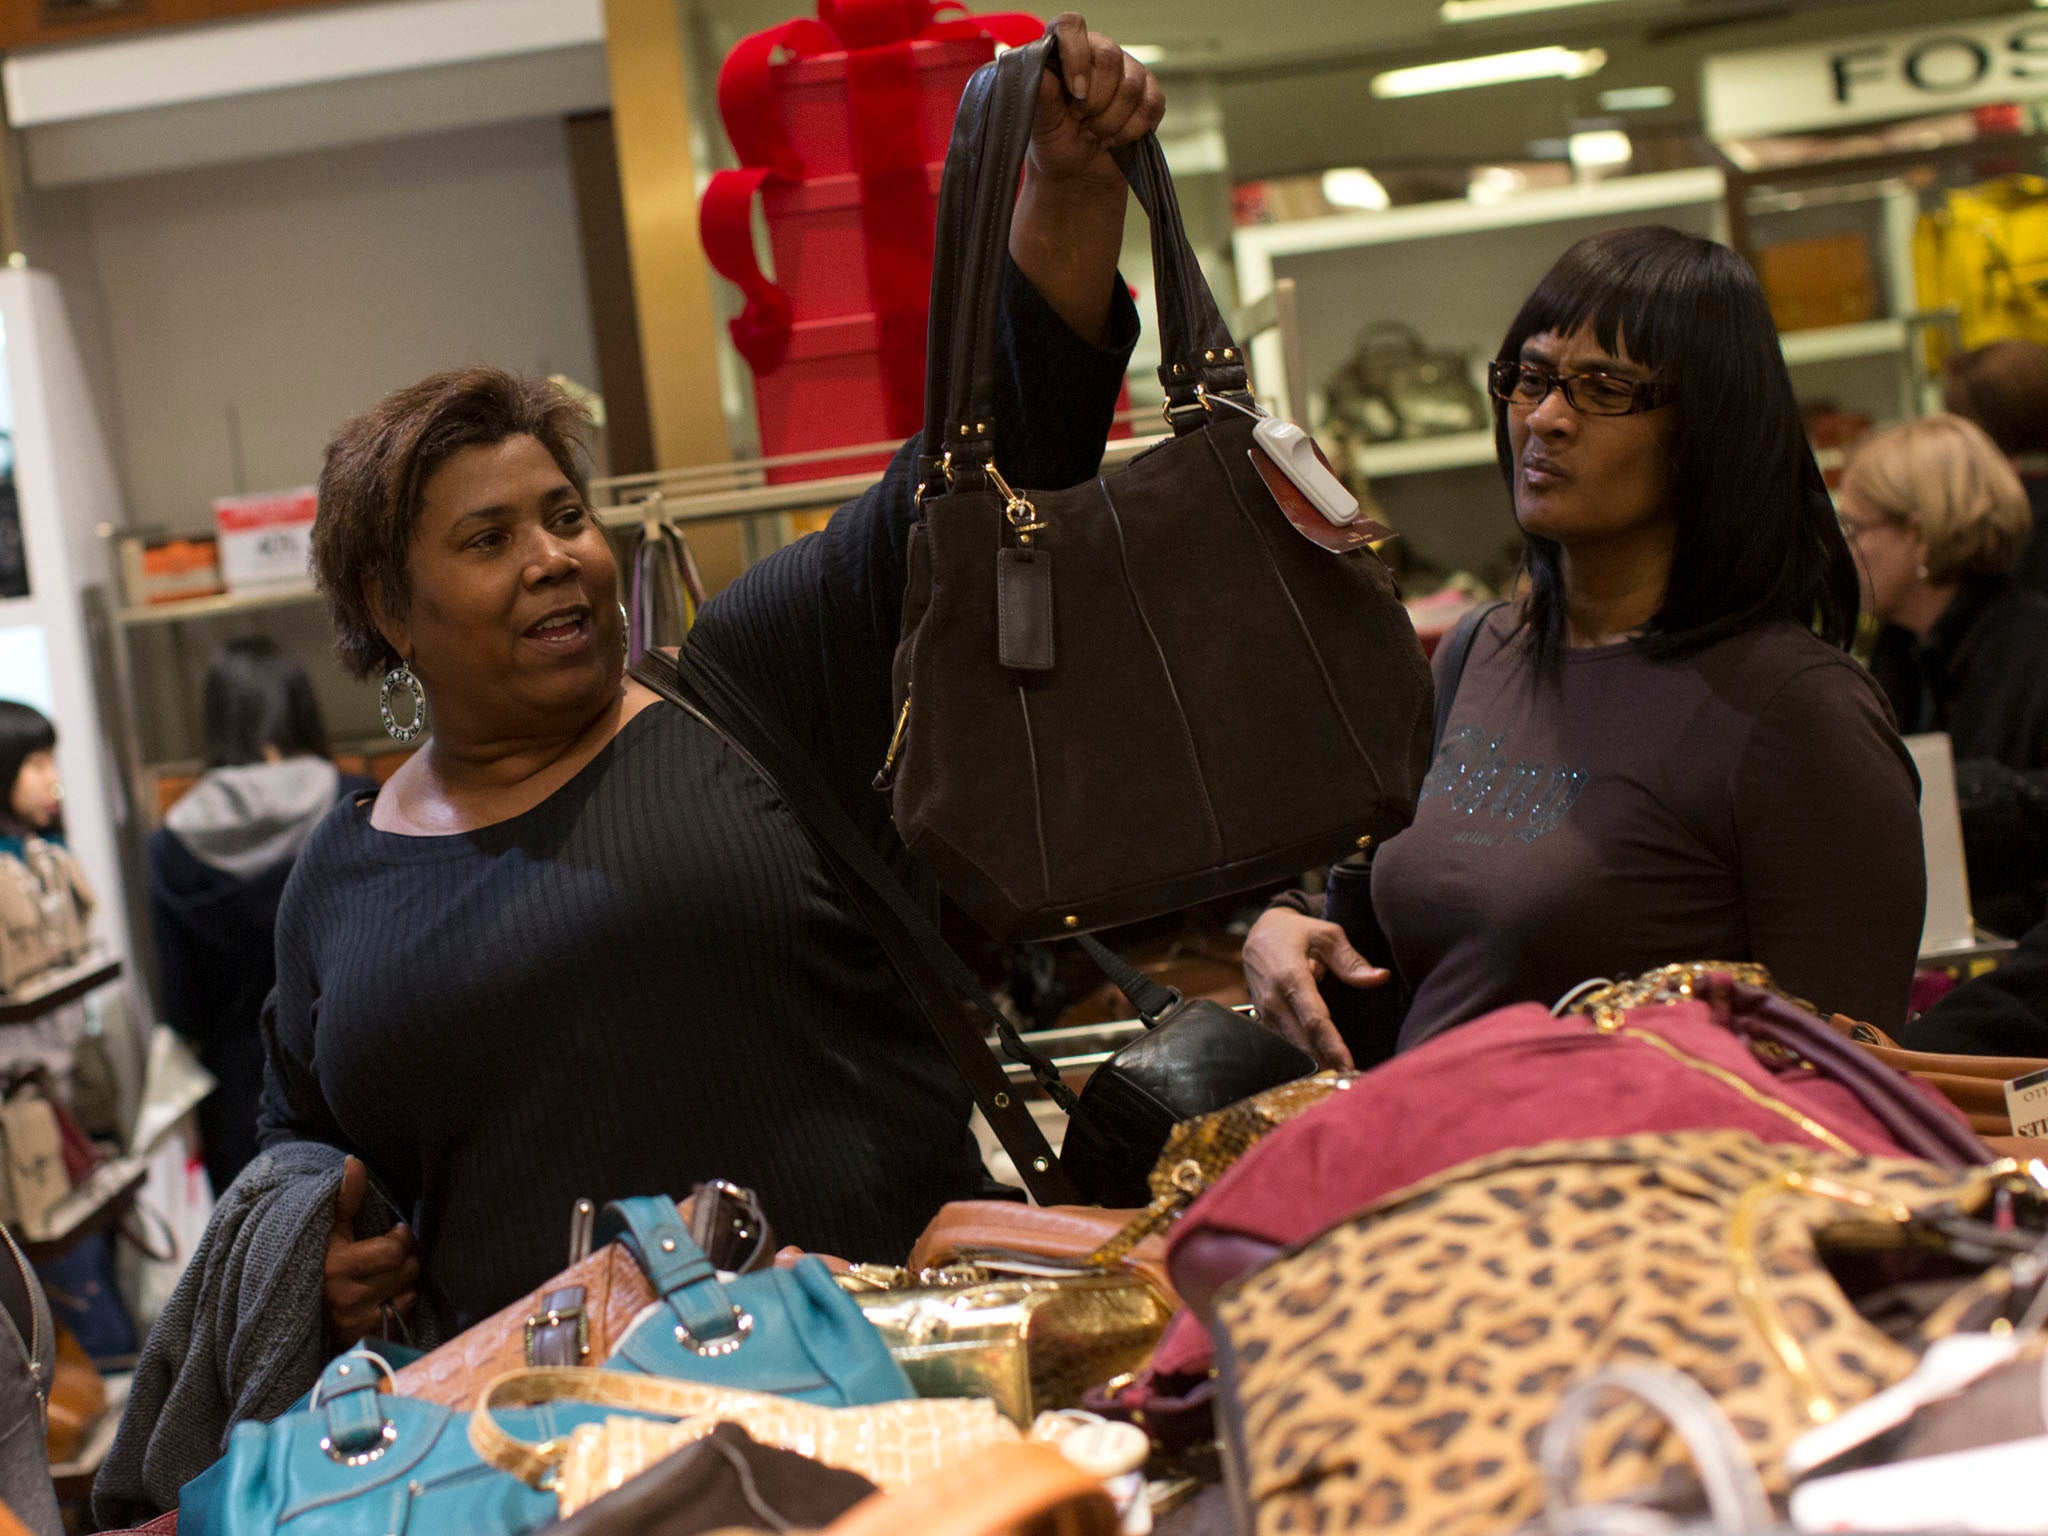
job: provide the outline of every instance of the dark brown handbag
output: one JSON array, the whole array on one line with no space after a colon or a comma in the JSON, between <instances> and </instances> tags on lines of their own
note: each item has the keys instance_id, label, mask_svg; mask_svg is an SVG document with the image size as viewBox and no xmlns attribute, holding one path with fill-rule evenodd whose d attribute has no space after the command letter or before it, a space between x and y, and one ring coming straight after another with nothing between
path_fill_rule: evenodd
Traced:
<instances>
[{"instance_id":1,"label":"dark brown handbag","mask_svg":"<svg viewBox=\"0 0 2048 1536\"><path fill-rule=\"evenodd\" d=\"M1151 135L1115 155L1152 224L1169 441L1087 484L1058 491L1012 490L995 462L994 375L1003 254L1048 46L1044 39L984 67L962 98L942 187L930 319L921 508L912 530L894 689L900 724L889 764L897 828L949 895L1000 939L1031 940L1132 921L1277 880L1398 831L1409 822L1427 763L1432 694L1426 659L1385 567L1368 549L1332 553L1294 530L1254 464L1256 407L1241 352L1224 326L1186 237L1161 149Z\"/></svg>"}]
</instances>

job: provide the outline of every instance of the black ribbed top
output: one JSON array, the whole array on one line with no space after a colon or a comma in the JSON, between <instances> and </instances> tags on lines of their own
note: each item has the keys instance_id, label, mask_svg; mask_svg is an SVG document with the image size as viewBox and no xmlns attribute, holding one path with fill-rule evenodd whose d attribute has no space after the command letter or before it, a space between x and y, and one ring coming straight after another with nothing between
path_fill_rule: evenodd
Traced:
<instances>
[{"instance_id":1,"label":"black ribbed top","mask_svg":"<svg viewBox=\"0 0 2048 1536\"><path fill-rule=\"evenodd\" d=\"M638 713L579 774L532 811L468 834L420 838L371 827L368 795L344 801L309 841L285 894L278 920L278 986L268 1010L263 1140L319 1139L358 1154L414 1223L425 1273L464 1327L561 1269L573 1200L687 1191L695 1181L720 1176L758 1190L782 1240L856 1259L899 1260L938 1205L981 1187L966 1094L925 1022L791 814L723 741L681 711L661 704ZM871 492L840 510L826 530L763 561L706 609L690 641L767 698L892 863L907 858L870 783L891 731L888 671L899 625L914 443ZM999 460L1017 485L1063 488L1094 474L1137 321L1121 288L1110 350L1075 338L1013 269L1006 287Z\"/></svg>"}]
</instances>

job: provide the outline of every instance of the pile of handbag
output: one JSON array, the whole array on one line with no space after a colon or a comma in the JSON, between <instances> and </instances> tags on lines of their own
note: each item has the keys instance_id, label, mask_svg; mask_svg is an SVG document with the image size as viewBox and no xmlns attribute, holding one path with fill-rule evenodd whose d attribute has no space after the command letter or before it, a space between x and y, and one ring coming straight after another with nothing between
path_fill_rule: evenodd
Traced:
<instances>
[{"instance_id":1,"label":"pile of handbag","mask_svg":"<svg viewBox=\"0 0 2048 1536\"><path fill-rule=\"evenodd\" d=\"M596 1246L534 1293L423 1357L381 1340L357 1346L330 1362L304 1406L272 1422L237 1425L221 1460L182 1489L175 1528L189 1536L457 1531L509 1536L550 1527L587 1536L678 1536L710 1530L881 1532L911 1527L993 1534L1057 1516L1075 1534L1149 1530L1143 1433L1076 1409L1083 1391L1143 1362L1170 1314L1165 1298L1141 1278L1111 1274L1010 1276L989 1265L939 1267L925 1273L832 1267L818 1256L776 1255L768 1221L748 1191L713 1182L679 1205L651 1196L609 1203L588 1230ZM917 1513L945 1509L947 1524Z\"/></svg>"},{"instance_id":2,"label":"pile of handbag","mask_svg":"<svg viewBox=\"0 0 2048 1536\"><path fill-rule=\"evenodd\" d=\"M1221 1453L1226 1524L1244 1532L1371 1527L1436 1536L1489 1536L1547 1522L1555 1527L1714 1519L1724 1528L2048 1530L2037 1474L2048 1451L2048 1144L2012 1139L1985 1101L1982 1073L1899 1071L1929 1063L1776 993L1759 967L1700 963L1591 991L1559 1014L1533 1003L1477 1019L1367 1074L1318 1074L1177 1130L1153 1177L1154 1202L1090 1261L1159 1264L1183 1306L1144 1370L1089 1395L1090 1407L1147 1429L1159 1464L1213 1441ZM1974 1104L1990 1145L1936 1085Z\"/></svg>"}]
</instances>

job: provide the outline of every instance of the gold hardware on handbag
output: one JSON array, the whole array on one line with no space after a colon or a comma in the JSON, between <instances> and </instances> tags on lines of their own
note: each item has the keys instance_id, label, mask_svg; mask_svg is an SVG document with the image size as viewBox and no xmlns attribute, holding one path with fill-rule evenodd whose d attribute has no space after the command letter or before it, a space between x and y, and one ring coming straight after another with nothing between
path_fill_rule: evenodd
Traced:
<instances>
[{"instance_id":1,"label":"gold hardware on handbag","mask_svg":"<svg viewBox=\"0 0 2048 1536\"><path fill-rule=\"evenodd\" d=\"M989 1401L923 1398L849 1408L828 1408L775 1396L641 1375L584 1368L549 1368L509 1373L489 1384L476 1403L468 1433L480 1458L536 1488L554 1488L564 1518L723 1423L735 1423L761 1444L788 1449L866 1477L884 1490L903 1487L991 1444L1014 1442L1022 1435ZM511 1437L495 1420L496 1409L557 1402L591 1404L624 1412L537 1445Z\"/></svg>"},{"instance_id":2,"label":"gold hardware on handbag","mask_svg":"<svg viewBox=\"0 0 2048 1536\"><path fill-rule=\"evenodd\" d=\"M1028 1426L1040 1411L1077 1406L1087 1390L1135 1368L1149 1356L1173 1310L1154 1287L1138 1276L1113 1272L1055 1278L1002 1275L975 1265L914 1272L862 1265L840 1279L887 1342L892 1353L922 1397L975 1397L991 1399L1015 1423Z\"/></svg>"}]
</instances>

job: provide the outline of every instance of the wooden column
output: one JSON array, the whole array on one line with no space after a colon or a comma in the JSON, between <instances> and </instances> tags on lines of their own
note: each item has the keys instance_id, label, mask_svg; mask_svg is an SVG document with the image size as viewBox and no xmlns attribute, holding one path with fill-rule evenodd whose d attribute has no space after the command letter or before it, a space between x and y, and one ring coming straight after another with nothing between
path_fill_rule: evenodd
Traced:
<instances>
[{"instance_id":1,"label":"wooden column","mask_svg":"<svg viewBox=\"0 0 2048 1536\"><path fill-rule=\"evenodd\" d=\"M682 7L678 0L605 0L613 127L646 389L647 414L657 468L675 469L729 460L731 452L720 400L715 348L719 328L712 302L712 274L700 242ZM714 524L692 528L690 537L708 586L723 587L744 565L739 525Z\"/></svg>"}]
</instances>

